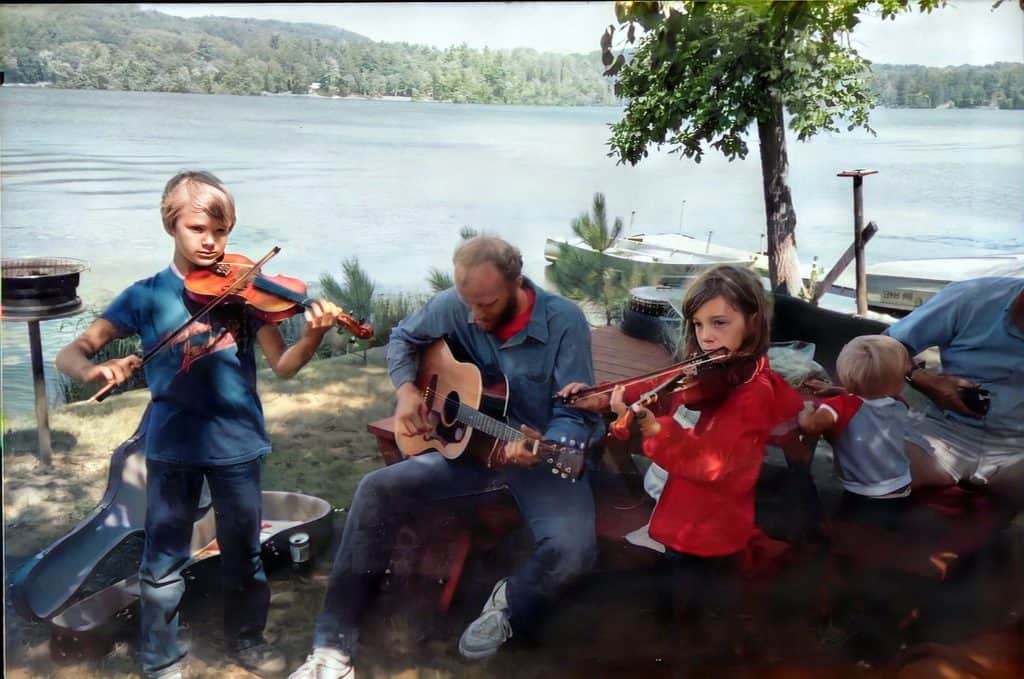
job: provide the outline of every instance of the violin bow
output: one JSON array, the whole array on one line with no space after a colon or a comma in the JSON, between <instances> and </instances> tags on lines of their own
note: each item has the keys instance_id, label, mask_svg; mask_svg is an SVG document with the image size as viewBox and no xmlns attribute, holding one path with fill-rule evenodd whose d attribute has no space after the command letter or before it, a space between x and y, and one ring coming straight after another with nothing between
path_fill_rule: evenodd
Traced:
<instances>
[{"instance_id":1,"label":"violin bow","mask_svg":"<svg viewBox=\"0 0 1024 679\"><path fill-rule=\"evenodd\" d=\"M142 356L142 368L146 365L152 358L169 344L189 326L232 294L244 288L258 273L263 265L281 251L279 246L275 246L251 267L251 269L237 279L219 295L193 314L177 328ZM110 381L88 400L92 402L102 402L117 385Z\"/></svg>"},{"instance_id":2,"label":"violin bow","mask_svg":"<svg viewBox=\"0 0 1024 679\"><path fill-rule=\"evenodd\" d=\"M725 360L729 352L723 348L715 350L698 354L678 363L647 373L638 376L610 382L604 382L563 398L556 395L553 399L559 399L568 406L575 407L594 412L603 412L607 410L607 399L614 387L621 385L626 386L643 382L652 383L657 387L660 383L653 381L661 378L666 380L673 375L679 373L685 373L686 368L698 368L703 365Z\"/></svg>"}]
</instances>

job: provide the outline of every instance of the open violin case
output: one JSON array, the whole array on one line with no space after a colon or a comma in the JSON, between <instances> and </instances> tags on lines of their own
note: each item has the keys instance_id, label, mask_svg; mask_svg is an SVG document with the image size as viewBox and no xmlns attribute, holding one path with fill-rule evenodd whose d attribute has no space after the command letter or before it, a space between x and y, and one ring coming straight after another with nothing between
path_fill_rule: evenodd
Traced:
<instances>
[{"instance_id":1,"label":"open violin case","mask_svg":"<svg viewBox=\"0 0 1024 679\"><path fill-rule=\"evenodd\" d=\"M109 652L119 620L129 616L139 597L138 567L141 549L130 550L131 543L141 544L146 512L145 424L149 413L148 407L133 435L116 448L111 457L107 486L99 505L72 530L22 564L9 578L9 595L19 613L28 618L48 621L51 627L51 654L72 650L77 654L97 655ZM330 504L321 498L293 492L263 491L261 538L263 560L268 567L290 559L289 537L296 533L307 533L311 552L330 543L332 529ZM191 556L184 573L189 588L219 576L215 520L209 495L205 485L196 513L191 544ZM104 560L117 552L129 555L115 564L121 579L86 595L84 586Z\"/></svg>"}]
</instances>

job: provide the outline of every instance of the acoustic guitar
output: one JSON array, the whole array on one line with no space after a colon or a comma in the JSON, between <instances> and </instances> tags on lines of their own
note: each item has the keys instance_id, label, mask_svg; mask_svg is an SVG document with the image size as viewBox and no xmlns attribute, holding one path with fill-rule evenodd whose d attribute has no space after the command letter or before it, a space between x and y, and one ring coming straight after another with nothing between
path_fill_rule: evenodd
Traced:
<instances>
[{"instance_id":1,"label":"acoustic guitar","mask_svg":"<svg viewBox=\"0 0 1024 679\"><path fill-rule=\"evenodd\" d=\"M421 354L416 386L420 389L429 411L428 417L436 427L430 434L409 436L395 429L396 444L402 453L412 456L434 449L447 459L453 460L467 453L489 465L498 458L505 443L527 438L507 421L508 383L504 377L485 386L479 368L473 364L457 360L445 340L441 339L432 344ZM532 449L541 461L549 465L553 474L571 481L578 479L585 466L585 441L565 441L557 442L535 440Z\"/></svg>"}]
</instances>

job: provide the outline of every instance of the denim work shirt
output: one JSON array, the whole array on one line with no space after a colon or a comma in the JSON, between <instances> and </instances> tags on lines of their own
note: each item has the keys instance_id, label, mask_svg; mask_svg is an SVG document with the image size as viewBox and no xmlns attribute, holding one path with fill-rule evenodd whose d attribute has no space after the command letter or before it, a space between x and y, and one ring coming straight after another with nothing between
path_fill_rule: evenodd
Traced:
<instances>
[{"instance_id":1,"label":"denim work shirt","mask_svg":"<svg viewBox=\"0 0 1024 679\"><path fill-rule=\"evenodd\" d=\"M523 283L535 291L536 299L527 327L502 344L494 335L480 329L472 320L470 310L453 287L435 296L423 307L408 316L391 333L387 351L389 374L395 387L416 380L420 350L442 337L453 339L467 352L472 363L479 367L486 385L502 375L508 379L508 411L512 426L526 424L541 432L545 440L560 441L563 436L567 440L595 442L602 433L595 428L601 421L598 415L562 405L553 399L557 391L571 382L594 383L590 328L582 312L576 305L562 297L541 290L527 279Z\"/></svg>"},{"instance_id":2,"label":"denim work shirt","mask_svg":"<svg viewBox=\"0 0 1024 679\"><path fill-rule=\"evenodd\" d=\"M928 416L950 419L964 425L1017 436L1024 434L1024 331L1012 322L1011 313L1013 302L1024 289L1024 278L994 277L976 279L949 284L916 310L890 327L885 333L907 345L916 353L932 346L939 346L943 373L968 379L989 390L991 402L988 414L981 420L950 411L941 411L932 404Z\"/></svg>"}]
</instances>

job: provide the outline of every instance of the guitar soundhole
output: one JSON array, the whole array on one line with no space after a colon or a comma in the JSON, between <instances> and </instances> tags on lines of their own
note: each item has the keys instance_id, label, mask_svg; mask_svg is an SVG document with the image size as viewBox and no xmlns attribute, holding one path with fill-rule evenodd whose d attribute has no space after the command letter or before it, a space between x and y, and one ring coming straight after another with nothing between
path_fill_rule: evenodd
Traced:
<instances>
[{"instance_id":1,"label":"guitar soundhole","mask_svg":"<svg viewBox=\"0 0 1024 679\"><path fill-rule=\"evenodd\" d=\"M460 403L458 393L454 391L447 393L441 411L443 416L442 421L449 426L457 421L458 412Z\"/></svg>"}]
</instances>

